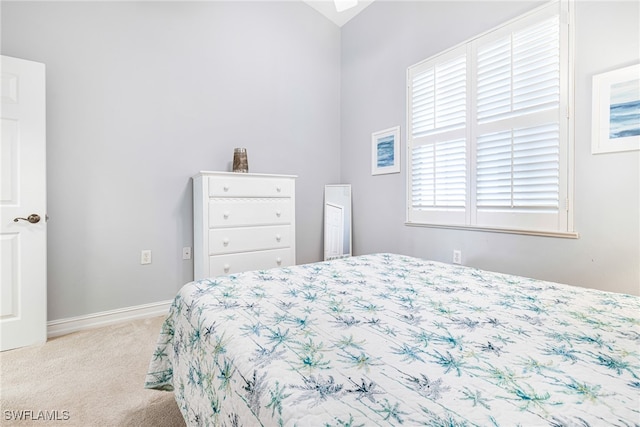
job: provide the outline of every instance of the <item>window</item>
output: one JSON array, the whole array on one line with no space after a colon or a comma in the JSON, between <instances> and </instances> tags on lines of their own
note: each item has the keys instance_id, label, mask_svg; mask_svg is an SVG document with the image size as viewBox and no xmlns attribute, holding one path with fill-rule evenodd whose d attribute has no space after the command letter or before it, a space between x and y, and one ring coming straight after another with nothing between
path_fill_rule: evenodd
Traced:
<instances>
[{"instance_id":1,"label":"window","mask_svg":"<svg viewBox=\"0 0 640 427\"><path fill-rule=\"evenodd\" d=\"M407 73L408 97L408 158L407 223L445 226L478 228L531 233L571 234L572 222L570 198L572 181L570 163L573 145L570 138L569 100L571 95L569 74L568 3L563 1L547 5L467 42L409 68Z\"/></svg>"}]
</instances>

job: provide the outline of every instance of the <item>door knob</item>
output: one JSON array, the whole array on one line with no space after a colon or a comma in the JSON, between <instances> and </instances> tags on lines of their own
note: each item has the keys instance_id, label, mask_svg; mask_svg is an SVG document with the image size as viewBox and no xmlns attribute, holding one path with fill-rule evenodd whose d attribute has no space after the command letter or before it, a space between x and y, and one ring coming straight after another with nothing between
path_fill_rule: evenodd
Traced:
<instances>
[{"instance_id":1,"label":"door knob","mask_svg":"<svg viewBox=\"0 0 640 427\"><path fill-rule=\"evenodd\" d=\"M30 223L34 224L39 222L41 218L38 214L32 214L25 218L20 217L14 218L14 222L18 222L20 220L28 221Z\"/></svg>"}]
</instances>

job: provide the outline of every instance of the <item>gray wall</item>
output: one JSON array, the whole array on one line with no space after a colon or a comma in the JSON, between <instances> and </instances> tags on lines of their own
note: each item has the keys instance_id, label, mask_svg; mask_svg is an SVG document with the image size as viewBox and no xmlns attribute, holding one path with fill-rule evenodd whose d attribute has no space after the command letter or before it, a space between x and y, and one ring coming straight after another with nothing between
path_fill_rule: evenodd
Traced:
<instances>
[{"instance_id":1,"label":"gray wall","mask_svg":"<svg viewBox=\"0 0 640 427\"><path fill-rule=\"evenodd\" d=\"M633 152L591 155L591 76L595 74L638 63L640 59L640 4L636 1L615 2L579 1L575 5L576 94L575 217L575 230L581 234L578 240L433 228L405 226L405 164L401 174L370 176L370 140L372 132L401 124L404 139L406 119L405 88L407 67L536 6L531 2L375 2L342 28L342 80L341 91L342 179L353 186L354 254L392 251L451 263L453 248L462 250L463 264L498 271L595 288L640 295L640 151Z\"/></svg>"},{"instance_id":2,"label":"gray wall","mask_svg":"<svg viewBox=\"0 0 640 427\"><path fill-rule=\"evenodd\" d=\"M297 174L297 262L302 263L322 260L322 217L324 184L339 182L340 130L340 29L302 2L2 2L2 54L46 63L47 76L48 278L48 318L52 320L172 299L179 287L193 278L193 261L182 261L182 247L192 245L192 186L190 177L201 170L229 170L234 147L247 147L250 172ZM140 266L140 250L153 250L153 264Z\"/></svg>"}]
</instances>

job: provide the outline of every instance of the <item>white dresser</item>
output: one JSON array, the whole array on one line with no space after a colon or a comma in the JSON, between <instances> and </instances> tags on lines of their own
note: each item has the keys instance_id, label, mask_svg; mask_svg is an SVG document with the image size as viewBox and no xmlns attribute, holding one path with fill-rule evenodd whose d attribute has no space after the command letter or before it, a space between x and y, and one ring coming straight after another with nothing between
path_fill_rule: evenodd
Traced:
<instances>
[{"instance_id":1,"label":"white dresser","mask_svg":"<svg viewBox=\"0 0 640 427\"><path fill-rule=\"evenodd\" d=\"M295 265L295 176L228 172L201 172L193 177L194 221L194 280L238 272Z\"/></svg>"}]
</instances>

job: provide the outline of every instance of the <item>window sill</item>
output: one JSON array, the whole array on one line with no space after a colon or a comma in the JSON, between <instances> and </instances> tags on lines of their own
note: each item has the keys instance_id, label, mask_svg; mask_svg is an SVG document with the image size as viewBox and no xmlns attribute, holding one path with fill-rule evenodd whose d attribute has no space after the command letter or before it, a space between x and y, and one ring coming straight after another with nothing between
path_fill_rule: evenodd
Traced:
<instances>
[{"instance_id":1,"label":"window sill","mask_svg":"<svg viewBox=\"0 0 640 427\"><path fill-rule=\"evenodd\" d=\"M544 237L549 237L573 239L579 239L579 233L575 232L543 231L537 231L513 229L507 229L487 227L473 226L445 225L405 222L406 226L416 227L439 228L445 229L460 230L484 232L515 234Z\"/></svg>"}]
</instances>

